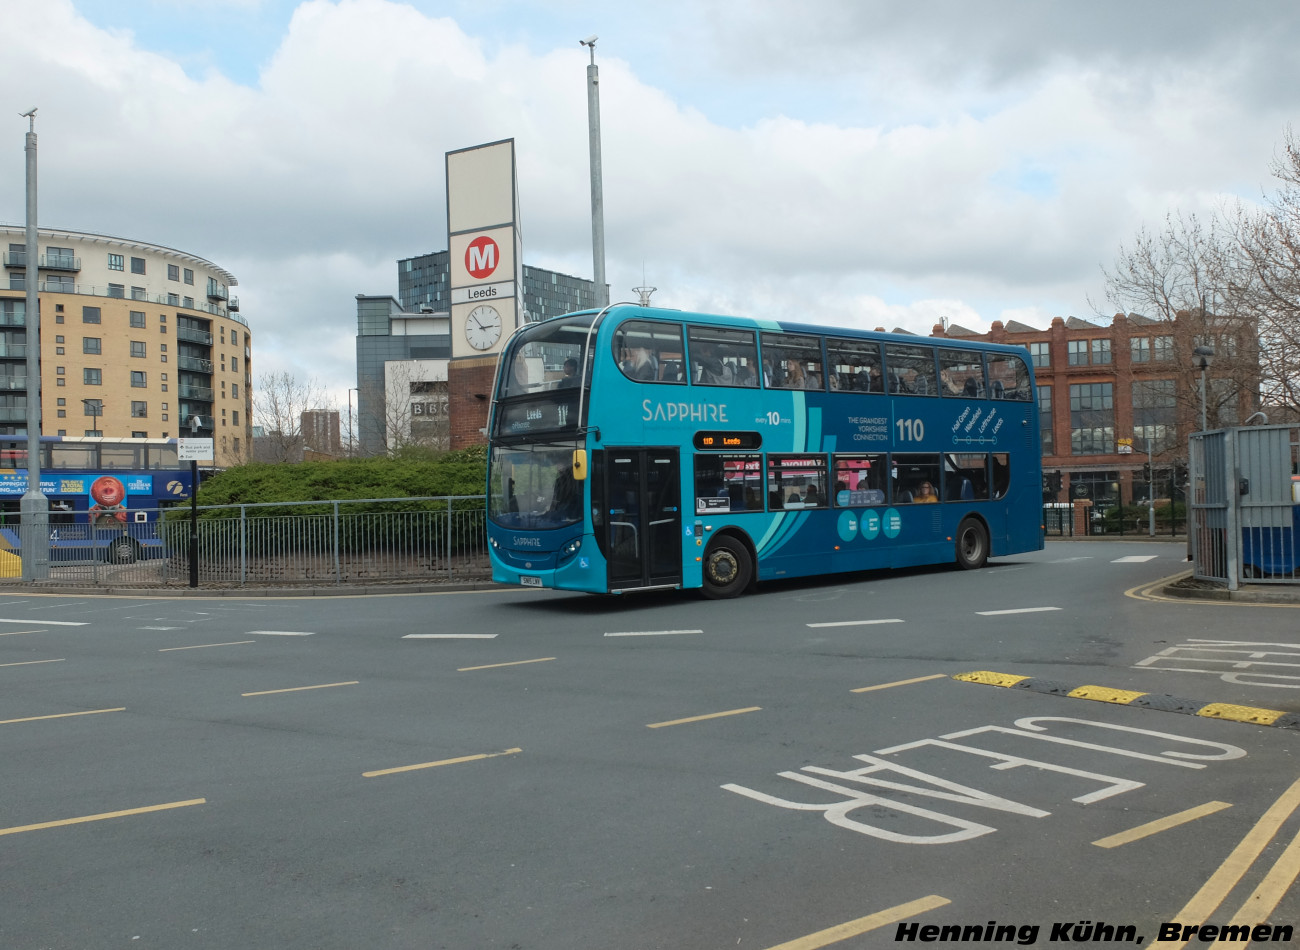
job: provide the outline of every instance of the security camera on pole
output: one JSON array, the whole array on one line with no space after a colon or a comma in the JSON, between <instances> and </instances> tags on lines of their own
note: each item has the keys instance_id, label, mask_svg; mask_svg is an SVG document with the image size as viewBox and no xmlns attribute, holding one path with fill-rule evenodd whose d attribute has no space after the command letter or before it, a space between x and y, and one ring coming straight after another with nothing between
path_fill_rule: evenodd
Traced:
<instances>
[{"instance_id":1,"label":"security camera on pole","mask_svg":"<svg viewBox=\"0 0 1300 950\"><path fill-rule=\"evenodd\" d=\"M198 541L197 494L199 486L198 467L198 460L212 460L214 456L214 438L200 438L199 434L204 428L201 416L191 415L189 419L191 434L190 438L182 437L178 439L178 461L190 461L191 471L191 488L190 492L191 508L189 553L189 587L194 588L198 587Z\"/></svg>"}]
</instances>

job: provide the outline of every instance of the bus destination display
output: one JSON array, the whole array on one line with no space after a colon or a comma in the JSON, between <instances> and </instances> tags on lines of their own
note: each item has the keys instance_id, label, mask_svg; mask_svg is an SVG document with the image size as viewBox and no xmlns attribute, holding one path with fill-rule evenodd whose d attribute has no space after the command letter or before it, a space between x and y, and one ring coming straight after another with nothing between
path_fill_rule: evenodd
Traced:
<instances>
[{"instance_id":1,"label":"bus destination display","mask_svg":"<svg viewBox=\"0 0 1300 950\"><path fill-rule=\"evenodd\" d=\"M751 431L701 431L694 434L694 445L697 450L721 450L754 449L760 448L762 442L760 433Z\"/></svg>"}]
</instances>

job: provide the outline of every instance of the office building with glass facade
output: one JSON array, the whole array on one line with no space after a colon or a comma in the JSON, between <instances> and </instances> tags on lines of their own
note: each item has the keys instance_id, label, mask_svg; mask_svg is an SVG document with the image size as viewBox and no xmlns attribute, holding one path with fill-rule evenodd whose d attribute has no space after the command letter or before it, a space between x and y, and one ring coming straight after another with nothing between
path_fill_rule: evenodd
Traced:
<instances>
[{"instance_id":1,"label":"office building with glass facade","mask_svg":"<svg viewBox=\"0 0 1300 950\"><path fill-rule=\"evenodd\" d=\"M450 429L447 366L451 356L450 297L450 252L441 251L398 260L398 296L357 295L357 405L355 419L356 442L362 455L382 454L411 443L446 448L450 443ZM534 322L595 306L594 282L540 268L523 266L523 304L526 321Z\"/></svg>"}]
</instances>

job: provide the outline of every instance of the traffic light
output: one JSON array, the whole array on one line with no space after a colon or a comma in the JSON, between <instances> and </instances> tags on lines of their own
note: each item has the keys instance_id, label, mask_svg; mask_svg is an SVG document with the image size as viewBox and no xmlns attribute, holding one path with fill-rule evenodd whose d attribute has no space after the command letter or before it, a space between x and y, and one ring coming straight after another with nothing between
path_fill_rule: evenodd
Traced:
<instances>
[{"instance_id":1,"label":"traffic light","mask_svg":"<svg viewBox=\"0 0 1300 950\"><path fill-rule=\"evenodd\" d=\"M1152 470L1150 461L1143 464L1143 472L1144 480L1150 483L1152 476Z\"/></svg>"},{"instance_id":2,"label":"traffic light","mask_svg":"<svg viewBox=\"0 0 1300 950\"><path fill-rule=\"evenodd\" d=\"M1059 494L1063 486L1063 479L1061 471L1057 471L1052 474L1052 489L1054 493Z\"/></svg>"}]
</instances>

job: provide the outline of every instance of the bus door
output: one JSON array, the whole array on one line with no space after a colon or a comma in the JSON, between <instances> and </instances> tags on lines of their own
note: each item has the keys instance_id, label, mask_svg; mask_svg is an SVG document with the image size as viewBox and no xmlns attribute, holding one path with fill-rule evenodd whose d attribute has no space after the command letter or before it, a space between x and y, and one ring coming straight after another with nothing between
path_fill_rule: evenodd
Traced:
<instances>
[{"instance_id":1,"label":"bus door","mask_svg":"<svg viewBox=\"0 0 1300 950\"><path fill-rule=\"evenodd\" d=\"M679 455L677 448L626 449L605 449L606 548L609 566L608 589L614 591L651 587L679 585L681 581L682 528L680 498Z\"/></svg>"}]
</instances>

